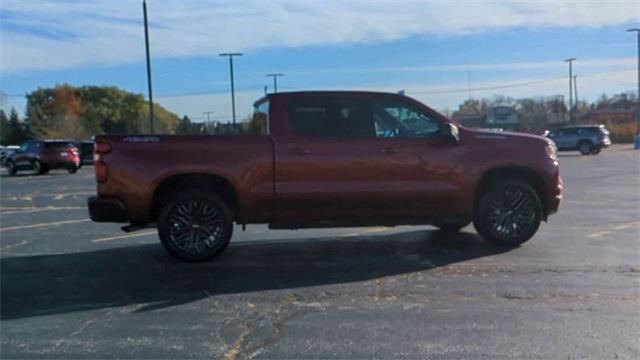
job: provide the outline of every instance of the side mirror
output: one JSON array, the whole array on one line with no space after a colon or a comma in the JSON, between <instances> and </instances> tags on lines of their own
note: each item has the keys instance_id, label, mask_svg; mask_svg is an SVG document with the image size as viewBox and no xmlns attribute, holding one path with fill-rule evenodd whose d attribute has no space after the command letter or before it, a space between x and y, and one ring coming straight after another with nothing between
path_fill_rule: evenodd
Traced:
<instances>
[{"instance_id":1,"label":"side mirror","mask_svg":"<svg viewBox=\"0 0 640 360\"><path fill-rule=\"evenodd\" d=\"M450 123L445 123L441 128L441 134L442 138L443 138L449 142L457 144L459 141L459 131L458 127L454 124Z\"/></svg>"}]
</instances>

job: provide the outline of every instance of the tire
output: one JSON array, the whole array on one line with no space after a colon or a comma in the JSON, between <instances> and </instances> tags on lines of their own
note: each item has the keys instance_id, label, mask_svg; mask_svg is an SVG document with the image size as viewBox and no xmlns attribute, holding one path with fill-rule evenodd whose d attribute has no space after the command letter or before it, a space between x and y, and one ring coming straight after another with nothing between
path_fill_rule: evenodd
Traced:
<instances>
[{"instance_id":1,"label":"tire","mask_svg":"<svg viewBox=\"0 0 640 360\"><path fill-rule=\"evenodd\" d=\"M594 147L591 152L592 155L596 155L600 153L602 149L601 147Z\"/></svg>"},{"instance_id":2,"label":"tire","mask_svg":"<svg viewBox=\"0 0 640 360\"><path fill-rule=\"evenodd\" d=\"M578 148L579 152L583 155L588 155L592 153L593 149L592 143L585 141L578 144Z\"/></svg>"},{"instance_id":3,"label":"tire","mask_svg":"<svg viewBox=\"0 0 640 360\"><path fill-rule=\"evenodd\" d=\"M74 166L73 167L67 168L67 171L71 174L73 174L77 172L78 171L78 167Z\"/></svg>"},{"instance_id":4,"label":"tire","mask_svg":"<svg viewBox=\"0 0 640 360\"><path fill-rule=\"evenodd\" d=\"M517 246L529 240L538 230L542 217L543 212L541 202L538 195L532 186L524 181L516 179L503 179L495 182L480 194L475 207L473 224L478 233L484 238L504 245Z\"/></svg>"},{"instance_id":5,"label":"tire","mask_svg":"<svg viewBox=\"0 0 640 360\"><path fill-rule=\"evenodd\" d=\"M8 160L6 164L7 168L8 174L12 176L16 174L17 173L17 169L15 164L12 160Z\"/></svg>"},{"instance_id":6,"label":"tire","mask_svg":"<svg viewBox=\"0 0 640 360\"><path fill-rule=\"evenodd\" d=\"M227 205L217 196L208 190L186 190L172 196L162 203L158 220L158 231L161 242L166 250L172 255L188 261L201 261L213 258L226 249L232 236L233 228L232 214ZM202 222L205 217L209 219L208 224Z\"/></svg>"},{"instance_id":7,"label":"tire","mask_svg":"<svg viewBox=\"0 0 640 360\"><path fill-rule=\"evenodd\" d=\"M44 167L41 161L40 161L36 159L32 161L32 167L34 176L35 175L40 175L44 173Z\"/></svg>"}]
</instances>

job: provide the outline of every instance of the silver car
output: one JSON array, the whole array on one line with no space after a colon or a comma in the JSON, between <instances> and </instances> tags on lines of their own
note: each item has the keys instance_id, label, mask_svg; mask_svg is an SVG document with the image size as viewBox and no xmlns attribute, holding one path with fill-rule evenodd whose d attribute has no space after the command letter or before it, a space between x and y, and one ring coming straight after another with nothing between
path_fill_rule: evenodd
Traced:
<instances>
[{"instance_id":1,"label":"silver car","mask_svg":"<svg viewBox=\"0 0 640 360\"><path fill-rule=\"evenodd\" d=\"M582 155L597 154L603 149L611 145L610 134L604 125L578 125L574 126L568 126L554 129L545 133L545 135L554 141L559 150L578 150Z\"/></svg>"}]
</instances>

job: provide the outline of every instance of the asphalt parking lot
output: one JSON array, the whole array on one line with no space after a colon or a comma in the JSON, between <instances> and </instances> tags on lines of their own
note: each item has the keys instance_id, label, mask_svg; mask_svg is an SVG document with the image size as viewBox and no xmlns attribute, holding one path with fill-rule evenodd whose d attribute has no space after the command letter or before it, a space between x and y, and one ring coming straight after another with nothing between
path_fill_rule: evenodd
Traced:
<instances>
[{"instance_id":1,"label":"asphalt parking lot","mask_svg":"<svg viewBox=\"0 0 640 360\"><path fill-rule=\"evenodd\" d=\"M564 205L531 241L518 248L497 247L480 239L471 226L454 236L446 236L431 227L361 228L290 231L270 231L264 226L249 226L244 233L237 227L230 247L219 259L203 263L184 263L169 257L161 247L153 229L124 234L116 224L96 224L87 220L86 198L95 192L91 167L82 168L75 176L59 170L44 176L1 177L0 286L1 358L351 358L487 358L640 359L640 153L627 146L614 146L595 156L581 156L576 152L561 153L560 162L566 188Z\"/></svg>"}]
</instances>

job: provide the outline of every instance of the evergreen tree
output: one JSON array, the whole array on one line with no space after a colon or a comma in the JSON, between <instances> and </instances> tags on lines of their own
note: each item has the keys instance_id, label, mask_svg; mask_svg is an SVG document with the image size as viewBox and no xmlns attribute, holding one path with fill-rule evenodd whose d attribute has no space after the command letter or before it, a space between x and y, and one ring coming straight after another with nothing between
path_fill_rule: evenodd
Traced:
<instances>
[{"instance_id":1,"label":"evergreen tree","mask_svg":"<svg viewBox=\"0 0 640 360\"><path fill-rule=\"evenodd\" d=\"M4 110L0 109L0 144L3 145L9 145L8 141L10 136L10 132L9 121Z\"/></svg>"},{"instance_id":2,"label":"evergreen tree","mask_svg":"<svg viewBox=\"0 0 640 360\"><path fill-rule=\"evenodd\" d=\"M11 145L18 145L22 143L28 139L29 135L25 129L24 124L20 120L17 111L13 107L10 112L9 120L8 129L9 136L7 140Z\"/></svg>"}]
</instances>

